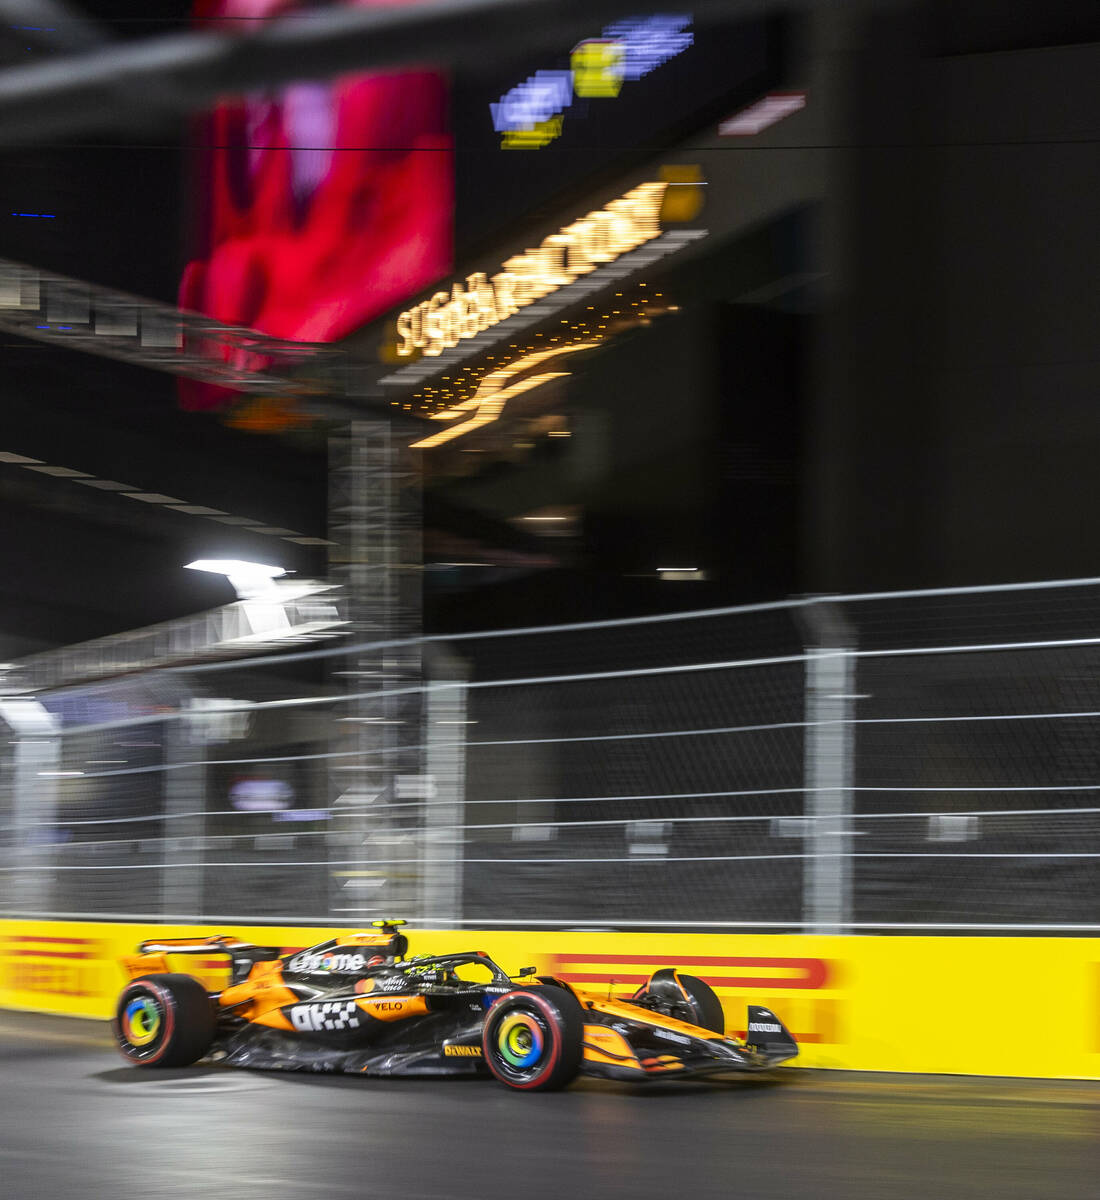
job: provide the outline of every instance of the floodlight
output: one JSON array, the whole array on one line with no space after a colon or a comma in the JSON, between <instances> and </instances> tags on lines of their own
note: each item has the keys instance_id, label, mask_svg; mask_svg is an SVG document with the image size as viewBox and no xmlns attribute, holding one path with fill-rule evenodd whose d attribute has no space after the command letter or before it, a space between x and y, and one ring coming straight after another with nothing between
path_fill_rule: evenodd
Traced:
<instances>
[{"instance_id":1,"label":"floodlight","mask_svg":"<svg viewBox=\"0 0 1100 1200\"><path fill-rule=\"evenodd\" d=\"M240 599L256 599L271 595L274 590L274 580L287 574L286 569L282 567L241 560L228 560L200 559L185 565L185 569L199 570L222 575L226 577Z\"/></svg>"}]
</instances>

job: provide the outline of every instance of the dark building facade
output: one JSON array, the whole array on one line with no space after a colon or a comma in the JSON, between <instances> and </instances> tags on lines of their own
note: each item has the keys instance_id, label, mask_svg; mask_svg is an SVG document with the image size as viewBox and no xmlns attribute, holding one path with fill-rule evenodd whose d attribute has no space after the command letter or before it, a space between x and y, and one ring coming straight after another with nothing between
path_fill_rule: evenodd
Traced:
<instances>
[{"instance_id":1,"label":"dark building facade","mask_svg":"<svg viewBox=\"0 0 1100 1200\"><path fill-rule=\"evenodd\" d=\"M599 95L599 59L585 59L590 91L543 146L502 149L486 114L525 80L573 61L504 62L452 85L456 184L455 271L343 343L385 380L418 360L394 356L399 312L511 260L646 183L668 184L657 235L622 258L671 235L698 234L568 302L548 293L511 327L509 339L410 383L381 385L402 416L427 418L472 398L506 355L534 356L563 336L593 346L528 370L555 376L511 395L493 422L419 454L424 466L426 620L435 630L739 602L798 592L851 591L1095 575L1096 459L1100 456L1097 130L1100 20L1092 3L928 3L780 9L740 25L694 25L690 49L668 34L667 60L614 95ZM148 372L27 347L13 338L7 352L8 452L180 499L178 505L145 505L7 460L0 464L7 571L0 592L0 629L8 655L168 618L230 599L220 583L186 583L177 566L201 553L261 557L274 543L249 529L290 529L306 540L278 545L287 565L308 574L322 569L326 483L325 422L290 439L225 430L212 415L178 412L173 381ZM0 253L165 300L175 294L183 169L160 133L126 152L141 157L148 201L104 177L121 160L102 149L45 147L7 159L24 189L9 207L48 212L52 195L80 216L69 238L60 225L12 225ZM803 97L778 119L722 126L768 97ZM100 180L83 210L72 198L81 174ZM184 508L208 508L246 524L215 523ZM444 425L424 419L410 442Z\"/></svg>"}]
</instances>

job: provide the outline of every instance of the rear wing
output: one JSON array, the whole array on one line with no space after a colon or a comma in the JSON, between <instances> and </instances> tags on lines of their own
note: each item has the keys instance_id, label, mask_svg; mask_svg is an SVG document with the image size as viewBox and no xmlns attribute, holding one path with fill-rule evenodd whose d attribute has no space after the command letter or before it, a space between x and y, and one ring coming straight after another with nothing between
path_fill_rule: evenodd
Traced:
<instances>
[{"instance_id":1,"label":"rear wing","mask_svg":"<svg viewBox=\"0 0 1100 1200\"><path fill-rule=\"evenodd\" d=\"M219 935L214 937L200 938L161 938L151 939L141 942L138 947L138 954L154 953L184 954L191 953L199 954L232 953L233 948L250 945L235 937L227 935Z\"/></svg>"},{"instance_id":2,"label":"rear wing","mask_svg":"<svg viewBox=\"0 0 1100 1200\"><path fill-rule=\"evenodd\" d=\"M159 938L140 942L136 954L122 956L119 961L128 978L133 979L143 975L169 973L169 956L186 955L206 956L223 955L230 961L226 964L235 974L246 973L255 962L279 958L279 947L258 947L228 934L202 938Z\"/></svg>"}]
</instances>

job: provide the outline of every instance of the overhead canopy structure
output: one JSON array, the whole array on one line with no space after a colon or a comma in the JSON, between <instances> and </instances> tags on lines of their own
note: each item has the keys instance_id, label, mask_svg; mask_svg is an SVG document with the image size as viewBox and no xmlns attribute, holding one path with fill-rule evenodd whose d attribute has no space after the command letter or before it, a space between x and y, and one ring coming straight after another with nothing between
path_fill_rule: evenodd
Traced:
<instances>
[{"instance_id":1,"label":"overhead canopy structure","mask_svg":"<svg viewBox=\"0 0 1100 1200\"><path fill-rule=\"evenodd\" d=\"M216 98L303 79L327 79L349 72L428 62L477 66L514 52L525 53L559 45L571 36L585 37L594 21L636 14L640 6L627 0L427 0L407 5L364 8L335 5L273 19L229 23L224 30L186 32L120 44L105 42L91 49L0 72L0 143L25 144L61 134L141 128L157 117L203 109ZM4 0L0 12L59 21L58 27L85 32L85 42L94 37L91 27L64 12L58 0ZM693 19L748 17L780 6L772 0L692 0ZM71 31L67 41L74 50L80 37Z\"/></svg>"},{"instance_id":2,"label":"overhead canopy structure","mask_svg":"<svg viewBox=\"0 0 1100 1200\"><path fill-rule=\"evenodd\" d=\"M61 0L0 0L0 20L50 56L0 71L0 145L40 145L44 138L137 130L208 107L215 99L304 79L331 78L348 72L427 62L473 67L519 52L527 53L590 34L594 22L639 12L629 0L436 0L385 7L330 6L270 19L216 23L203 29L120 42ZM310 408L337 417L362 416L374 411L411 418L424 414L405 410L377 385L386 371L341 347L283 341L247 327L229 324L21 264L0 260L0 330L261 396L310 399ZM748 17L779 6L775 0L694 0L692 20Z\"/></svg>"},{"instance_id":3,"label":"overhead canopy structure","mask_svg":"<svg viewBox=\"0 0 1100 1200\"><path fill-rule=\"evenodd\" d=\"M335 380L321 381L317 372L335 373L347 356L331 346L282 341L249 328L225 325L210 318L0 258L0 330L160 370L244 392L275 396L301 396L327 391Z\"/></svg>"},{"instance_id":4,"label":"overhead canopy structure","mask_svg":"<svg viewBox=\"0 0 1100 1200\"><path fill-rule=\"evenodd\" d=\"M245 599L199 614L24 657L13 672L16 685L35 692L141 671L191 665L200 662L219 661L309 645L347 634L346 601L337 585L318 580L295 580L274 586L271 596L258 602Z\"/></svg>"}]
</instances>

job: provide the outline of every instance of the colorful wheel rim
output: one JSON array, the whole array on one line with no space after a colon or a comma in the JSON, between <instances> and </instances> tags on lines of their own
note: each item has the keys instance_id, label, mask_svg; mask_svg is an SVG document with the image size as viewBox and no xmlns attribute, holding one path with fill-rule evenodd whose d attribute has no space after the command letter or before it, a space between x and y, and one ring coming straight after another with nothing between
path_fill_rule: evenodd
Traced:
<instances>
[{"instance_id":1,"label":"colorful wheel rim","mask_svg":"<svg viewBox=\"0 0 1100 1200\"><path fill-rule=\"evenodd\" d=\"M161 1008L153 996L141 995L133 998L126 1006L121 1016L121 1031L126 1041L135 1047L146 1047L155 1041L161 1030L163 1019Z\"/></svg>"},{"instance_id":2,"label":"colorful wheel rim","mask_svg":"<svg viewBox=\"0 0 1100 1200\"><path fill-rule=\"evenodd\" d=\"M500 1023L496 1032L496 1041L499 1052L506 1063L515 1070L524 1070L536 1065L542 1056L546 1042L545 1033L542 1026L532 1014L522 1011L512 1011Z\"/></svg>"}]
</instances>

